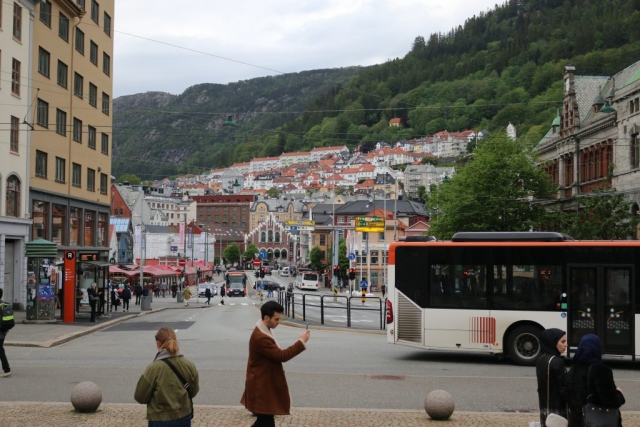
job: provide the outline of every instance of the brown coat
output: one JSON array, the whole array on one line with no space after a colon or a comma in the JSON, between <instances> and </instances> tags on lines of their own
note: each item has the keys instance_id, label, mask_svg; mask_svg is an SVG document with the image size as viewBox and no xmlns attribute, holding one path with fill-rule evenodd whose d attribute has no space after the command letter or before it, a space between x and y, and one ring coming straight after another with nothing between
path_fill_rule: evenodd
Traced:
<instances>
[{"instance_id":1,"label":"brown coat","mask_svg":"<svg viewBox=\"0 0 640 427\"><path fill-rule=\"evenodd\" d=\"M261 330L267 330L265 326L258 325L254 330L250 339L245 388L241 401L247 410L257 414L274 415L289 415L291 403L289 391L282 363L291 359L305 350L305 345L299 340L287 349L280 349L274 338Z\"/></svg>"}]
</instances>

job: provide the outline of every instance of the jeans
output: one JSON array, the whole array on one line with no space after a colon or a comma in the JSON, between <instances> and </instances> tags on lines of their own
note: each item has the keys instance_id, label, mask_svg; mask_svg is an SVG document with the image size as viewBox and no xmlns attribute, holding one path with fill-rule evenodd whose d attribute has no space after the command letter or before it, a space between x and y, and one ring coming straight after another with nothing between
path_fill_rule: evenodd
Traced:
<instances>
[{"instance_id":1,"label":"jeans","mask_svg":"<svg viewBox=\"0 0 640 427\"><path fill-rule=\"evenodd\" d=\"M148 427L191 427L191 421L193 417L193 413L185 417L176 420L166 421L148 421Z\"/></svg>"},{"instance_id":2,"label":"jeans","mask_svg":"<svg viewBox=\"0 0 640 427\"><path fill-rule=\"evenodd\" d=\"M135 305L139 305L141 300L141 296L140 294L136 294L136 296Z\"/></svg>"},{"instance_id":3,"label":"jeans","mask_svg":"<svg viewBox=\"0 0 640 427\"><path fill-rule=\"evenodd\" d=\"M275 422L274 417L273 415L269 415L257 414L257 418L255 422L252 426L253 427L275 427Z\"/></svg>"},{"instance_id":4,"label":"jeans","mask_svg":"<svg viewBox=\"0 0 640 427\"><path fill-rule=\"evenodd\" d=\"M129 310L129 299L124 299L122 300L123 306L123 310Z\"/></svg>"},{"instance_id":5,"label":"jeans","mask_svg":"<svg viewBox=\"0 0 640 427\"><path fill-rule=\"evenodd\" d=\"M2 368L5 373L10 372L10 367L8 361L6 357L5 351L3 346L4 344L5 337L1 337L3 338L0 338L0 360Z\"/></svg>"}]
</instances>

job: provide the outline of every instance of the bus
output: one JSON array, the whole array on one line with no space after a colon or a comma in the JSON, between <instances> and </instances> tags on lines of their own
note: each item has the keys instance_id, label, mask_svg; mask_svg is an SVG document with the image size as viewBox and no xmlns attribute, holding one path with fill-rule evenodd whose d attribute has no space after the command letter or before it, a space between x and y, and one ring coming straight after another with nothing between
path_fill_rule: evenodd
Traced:
<instances>
[{"instance_id":1,"label":"bus","mask_svg":"<svg viewBox=\"0 0 640 427\"><path fill-rule=\"evenodd\" d=\"M244 287L246 287L246 283L247 277L245 271L234 270L232 271L228 271L225 275L225 281L226 287L228 290L231 284L232 283L242 283Z\"/></svg>"},{"instance_id":2,"label":"bus","mask_svg":"<svg viewBox=\"0 0 640 427\"><path fill-rule=\"evenodd\" d=\"M640 269L640 241L575 241L564 234L547 232L461 232L454 235L450 241L438 241L431 237L409 237L403 242L394 242L389 249L387 317L387 339L389 343L431 350L455 352L477 352L509 357L516 364L533 365L541 353L540 332L547 328L558 328L567 332L568 343L567 356L575 352L582 336L595 333L602 340L606 359L636 360L640 353L635 343L640 343L640 332L635 329L635 321L640 319L640 285L636 276L636 268Z\"/></svg>"},{"instance_id":3,"label":"bus","mask_svg":"<svg viewBox=\"0 0 640 427\"><path fill-rule=\"evenodd\" d=\"M298 289L303 290L318 290L320 278L318 273L312 270L308 269L298 269L295 281L295 285Z\"/></svg>"}]
</instances>

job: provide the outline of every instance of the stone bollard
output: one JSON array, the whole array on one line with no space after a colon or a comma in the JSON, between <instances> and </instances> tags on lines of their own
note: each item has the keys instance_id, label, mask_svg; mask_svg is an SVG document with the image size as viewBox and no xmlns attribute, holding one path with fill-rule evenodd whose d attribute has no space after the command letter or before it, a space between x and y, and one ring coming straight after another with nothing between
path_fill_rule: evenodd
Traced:
<instances>
[{"instance_id":1,"label":"stone bollard","mask_svg":"<svg viewBox=\"0 0 640 427\"><path fill-rule=\"evenodd\" d=\"M95 412L101 404L102 398L102 393L100 388L93 382L86 381L78 384L72 389L70 400L74 408L79 412L86 413Z\"/></svg>"},{"instance_id":2,"label":"stone bollard","mask_svg":"<svg viewBox=\"0 0 640 427\"><path fill-rule=\"evenodd\" d=\"M424 403L424 407L429 417L435 420L448 420L453 413L455 408L455 403L451 395L447 392L443 390L434 390L427 394Z\"/></svg>"}]
</instances>

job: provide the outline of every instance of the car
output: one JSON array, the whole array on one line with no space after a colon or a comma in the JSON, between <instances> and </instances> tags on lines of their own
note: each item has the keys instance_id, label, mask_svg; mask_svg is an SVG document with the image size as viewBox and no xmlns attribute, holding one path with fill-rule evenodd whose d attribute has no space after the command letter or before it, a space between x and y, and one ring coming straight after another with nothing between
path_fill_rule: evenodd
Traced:
<instances>
[{"instance_id":1,"label":"car","mask_svg":"<svg viewBox=\"0 0 640 427\"><path fill-rule=\"evenodd\" d=\"M211 289L212 296L218 295L218 291L217 286L211 283L202 283L198 285L198 296L201 297L206 297L206 289L209 288Z\"/></svg>"},{"instance_id":2,"label":"car","mask_svg":"<svg viewBox=\"0 0 640 427\"><path fill-rule=\"evenodd\" d=\"M254 285L254 289L256 289L256 286L260 288L261 286L264 291L268 290L268 286L272 286L271 285L275 286L274 290L285 290L286 286L284 285L271 280L265 279L259 279Z\"/></svg>"},{"instance_id":3,"label":"car","mask_svg":"<svg viewBox=\"0 0 640 427\"><path fill-rule=\"evenodd\" d=\"M240 282L231 282L228 287L227 292L228 297L235 296L240 296L244 297L246 295L245 288L244 284Z\"/></svg>"},{"instance_id":4,"label":"car","mask_svg":"<svg viewBox=\"0 0 640 427\"><path fill-rule=\"evenodd\" d=\"M290 275L290 269L289 267L285 267L280 270L280 276L285 277L289 277Z\"/></svg>"},{"instance_id":5,"label":"car","mask_svg":"<svg viewBox=\"0 0 640 427\"><path fill-rule=\"evenodd\" d=\"M268 267L264 267L265 269L265 275L272 275L272 270Z\"/></svg>"}]
</instances>

